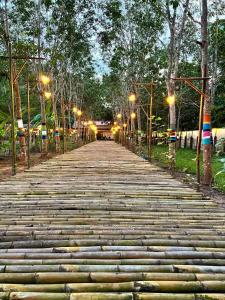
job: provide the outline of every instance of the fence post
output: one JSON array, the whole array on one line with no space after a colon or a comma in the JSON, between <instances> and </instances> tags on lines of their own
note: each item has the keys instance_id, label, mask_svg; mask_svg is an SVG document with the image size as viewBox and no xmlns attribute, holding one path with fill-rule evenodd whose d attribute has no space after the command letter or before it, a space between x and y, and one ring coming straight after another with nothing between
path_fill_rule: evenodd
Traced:
<instances>
[{"instance_id":1,"label":"fence post","mask_svg":"<svg viewBox=\"0 0 225 300\"><path fill-rule=\"evenodd\" d=\"M187 147L187 133L184 139L184 147L186 150Z\"/></svg>"},{"instance_id":2,"label":"fence post","mask_svg":"<svg viewBox=\"0 0 225 300\"><path fill-rule=\"evenodd\" d=\"M190 139L190 149L193 149L193 136L191 136Z\"/></svg>"},{"instance_id":3,"label":"fence post","mask_svg":"<svg viewBox=\"0 0 225 300\"><path fill-rule=\"evenodd\" d=\"M213 141L213 151L217 150L216 149L216 146L218 139L216 135L215 134Z\"/></svg>"}]
</instances>

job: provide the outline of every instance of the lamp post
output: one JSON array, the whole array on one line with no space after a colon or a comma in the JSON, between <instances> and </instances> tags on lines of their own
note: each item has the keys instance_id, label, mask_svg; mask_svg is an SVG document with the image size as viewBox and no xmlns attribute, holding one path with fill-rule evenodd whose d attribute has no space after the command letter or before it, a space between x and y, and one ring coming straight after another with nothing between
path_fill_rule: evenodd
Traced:
<instances>
[{"instance_id":1,"label":"lamp post","mask_svg":"<svg viewBox=\"0 0 225 300\"><path fill-rule=\"evenodd\" d=\"M152 125L153 104L153 90L156 85L152 80L150 83L135 83L135 85L140 87L141 88L145 88L145 89L148 93L150 97L149 100L149 116L147 113L147 138L148 154L148 158L149 162L151 162L152 156L152 134L153 130Z\"/></svg>"},{"instance_id":2,"label":"lamp post","mask_svg":"<svg viewBox=\"0 0 225 300\"><path fill-rule=\"evenodd\" d=\"M30 168L30 143L31 139L30 132L30 90L29 75L27 75L27 113L28 117L27 134L27 166L29 170Z\"/></svg>"},{"instance_id":3,"label":"lamp post","mask_svg":"<svg viewBox=\"0 0 225 300\"><path fill-rule=\"evenodd\" d=\"M77 113L78 119L78 135L80 141L81 139L80 140L81 131L81 121L82 111L79 109L78 108L76 115Z\"/></svg>"},{"instance_id":4,"label":"lamp post","mask_svg":"<svg viewBox=\"0 0 225 300\"><path fill-rule=\"evenodd\" d=\"M63 155L66 151L66 141L65 130L66 132L65 128L66 124L65 119L65 105L64 98L62 95L61 104L62 122L63 136Z\"/></svg>"},{"instance_id":5,"label":"lamp post","mask_svg":"<svg viewBox=\"0 0 225 300\"><path fill-rule=\"evenodd\" d=\"M15 130L15 102L13 84L14 80L13 75L13 70L12 63L13 65L12 56L12 44L10 40L9 41L8 45L9 47L9 69L10 87L11 106L11 130L12 148L12 174L13 176L16 175L16 149Z\"/></svg>"},{"instance_id":6,"label":"lamp post","mask_svg":"<svg viewBox=\"0 0 225 300\"><path fill-rule=\"evenodd\" d=\"M198 131L199 131L198 136L197 153L196 162L196 166L197 180L199 184L201 182L200 167L200 161L201 147L202 139L203 119L203 111L205 99L208 99L209 97L205 92L205 86L207 82L210 78L208 77L181 77L179 78L171 78L175 81L181 81L183 82L190 87L195 91L201 96L200 100L199 119L199 127ZM201 81L202 83L202 89L201 91L198 87L197 88L193 82L194 81Z\"/></svg>"}]
</instances>

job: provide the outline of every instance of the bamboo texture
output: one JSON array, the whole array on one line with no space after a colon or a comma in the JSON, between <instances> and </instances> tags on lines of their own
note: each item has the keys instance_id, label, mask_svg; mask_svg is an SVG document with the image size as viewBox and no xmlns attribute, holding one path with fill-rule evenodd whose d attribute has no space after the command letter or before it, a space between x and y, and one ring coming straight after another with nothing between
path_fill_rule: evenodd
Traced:
<instances>
[{"instance_id":1,"label":"bamboo texture","mask_svg":"<svg viewBox=\"0 0 225 300\"><path fill-rule=\"evenodd\" d=\"M174 179L163 170L146 161L113 142L101 142L97 141L43 163L0 183L0 299L4 300L90 300L121 300L138 299L171 300L193 300L210 299L225 300L225 210L213 200L205 197L188 186Z\"/></svg>"}]
</instances>

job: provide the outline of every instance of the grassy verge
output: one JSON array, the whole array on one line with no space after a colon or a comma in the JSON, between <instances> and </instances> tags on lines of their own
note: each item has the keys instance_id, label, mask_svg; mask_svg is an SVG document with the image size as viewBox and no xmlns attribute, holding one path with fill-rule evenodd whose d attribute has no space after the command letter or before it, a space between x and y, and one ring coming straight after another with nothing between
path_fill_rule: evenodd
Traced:
<instances>
[{"instance_id":1,"label":"grassy verge","mask_svg":"<svg viewBox=\"0 0 225 300\"><path fill-rule=\"evenodd\" d=\"M184 172L190 174L196 174L196 152L195 150L187 149L179 149L178 151L177 149L176 165L176 169L179 171ZM214 186L219 190L225 192L225 173L222 173L216 176L215 176L218 172L222 170L223 166L223 164L220 160L225 157L225 156L221 157L223 156L217 157L219 156L214 155L212 160L212 164L214 180ZM168 147L164 145L159 145L161 146L153 146L153 150L152 153L153 159L160 162L164 167L168 167L169 162L167 157L168 153ZM201 163L201 175L203 172L203 168Z\"/></svg>"}]
</instances>

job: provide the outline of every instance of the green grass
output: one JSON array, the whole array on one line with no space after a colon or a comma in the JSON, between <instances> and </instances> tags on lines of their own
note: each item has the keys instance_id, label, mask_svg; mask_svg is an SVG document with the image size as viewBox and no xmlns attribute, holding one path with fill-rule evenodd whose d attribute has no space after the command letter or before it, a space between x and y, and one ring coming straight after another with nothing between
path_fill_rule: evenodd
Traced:
<instances>
[{"instance_id":1,"label":"green grass","mask_svg":"<svg viewBox=\"0 0 225 300\"><path fill-rule=\"evenodd\" d=\"M196 150L186 149L179 149L176 153L176 169L179 171L184 172L190 174L196 174ZM217 173L223 169L223 164L220 160L225 157L225 155L223 156L219 156L214 155L212 160L212 164L214 180L214 186L219 190L225 192L225 173L222 173L216 176L215 176ZM152 155L153 159L160 162L164 167L168 167L169 163L168 156L167 158L168 152L168 146L164 145L153 146ZM201 174L203 174L203 168L202 163L201 163ZM202 162L202 158L201 156L201 162Z\"/></svg>"}]
</instances>

